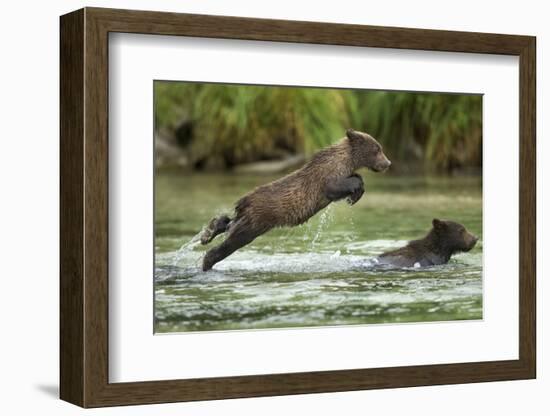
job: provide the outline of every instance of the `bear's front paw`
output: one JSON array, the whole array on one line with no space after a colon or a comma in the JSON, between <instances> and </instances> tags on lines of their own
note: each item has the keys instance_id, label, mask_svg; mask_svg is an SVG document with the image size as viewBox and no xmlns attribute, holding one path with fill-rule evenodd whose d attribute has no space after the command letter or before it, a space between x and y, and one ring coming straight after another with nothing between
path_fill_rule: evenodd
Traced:
<instances>
[{"instance_id":1,"label":"bear's front paw","mask_svg":"<svg viewBox=\"0 0 550 416\"><path fill-rule=\"evenodd\" d=\"M355 174L350 177L356 179L353 183L351 187L350 193L346 199L349 205L353 205L361 198L364 193L364 184L362 179L359 175Z\"/></svg>"},{"instance_id":2,"label":"bear's front paw","mask_svg":"<svg viewBox=\"0 0 550 416\"><path fill-rule=\"evenodd\" d=\"M346 198L346 202L350 205L354 205L362 196L364 194L364 190L363 189L359 189Z\"/></svg>"}]
</instances>

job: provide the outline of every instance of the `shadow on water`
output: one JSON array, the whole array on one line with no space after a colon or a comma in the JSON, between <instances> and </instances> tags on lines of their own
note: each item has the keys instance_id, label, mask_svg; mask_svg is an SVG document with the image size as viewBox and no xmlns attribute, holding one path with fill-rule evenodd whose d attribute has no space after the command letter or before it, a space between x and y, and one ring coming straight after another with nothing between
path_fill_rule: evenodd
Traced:
<instances>
[{"instance_id":1,"label":"shadow on water","mask_svg":"<svg viewBox=\"0 0 550 416\"><path fill-rule=\"evenodd\" d=\"M177 177L159 176L156 199L155 314L156 332L171 332L358 324L462 320L482 318L482 244L481 239L473 251L455 256L447 265L424 268L395 269L377 265L371 260L382 252L405 244L407 240L425 235L433 216L462 221L475 233L481 236L481 182L466 180L462 185L444 186L438 183L395 190L393 181L374 183L374 189L353 207L335 203L302 226L269 232L214 266L209 272L202 272L200 266L205 250L222 241L220 236L207 246L200 245L200 229L211 217L222 212L229 212L236 197L252 186L249 176L242 185L233 178L201 177L183 182ZM262 183L266 177L256 179Z\"/></svg>"}]
</instances>

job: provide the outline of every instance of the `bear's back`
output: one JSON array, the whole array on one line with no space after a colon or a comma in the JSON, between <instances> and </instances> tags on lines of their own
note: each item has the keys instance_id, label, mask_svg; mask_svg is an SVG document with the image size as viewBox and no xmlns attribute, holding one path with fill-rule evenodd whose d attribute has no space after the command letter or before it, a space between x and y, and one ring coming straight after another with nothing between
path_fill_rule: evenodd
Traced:
<instances>
[{"instance_id":1,"label":"bear's back","mask_svg":"<svg viewBox=\"0 0 550 416\"><path fill-rule=\"evenodd\" d=\"M264 221L275 226L293 226L302 224L331 202L325 195L325 189L329 181L347 177L354 173L350 155L342 142L319 152L307 163L301 168L273 182L260 186L239 200L236 206L237 216L245 215L254 217L257 222Z\"/></svg>"}]
</instances>

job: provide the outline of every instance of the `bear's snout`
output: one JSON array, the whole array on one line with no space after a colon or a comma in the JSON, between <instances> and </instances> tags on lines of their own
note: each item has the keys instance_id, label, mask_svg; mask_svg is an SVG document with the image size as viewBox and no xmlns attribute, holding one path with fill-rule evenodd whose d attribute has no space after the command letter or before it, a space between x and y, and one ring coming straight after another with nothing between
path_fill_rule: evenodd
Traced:
<instances>
[{"instance_id":1,"label":"bear's snout","mask_svg":"<svg viewBox=\"0 0 550 416\"><path fill-rule=\"evenodd\" d=\"M391 161L384 155L380 156L382 157L378 157L377 163L375 165L373 170L377 172L382 172L387 170L391 165Z\"/></svg>"},{"instance_id":2,"label":"bear's snout","mask_svg":"<svg viewBox=\"0 0 550 416\"><path fill-rule=\"evenodd\" d=\"M471 250L474 247L478 240L478 237L472 234L470 234L470 237L467 246L467 251Z\"/></svg>"}]
</instances>

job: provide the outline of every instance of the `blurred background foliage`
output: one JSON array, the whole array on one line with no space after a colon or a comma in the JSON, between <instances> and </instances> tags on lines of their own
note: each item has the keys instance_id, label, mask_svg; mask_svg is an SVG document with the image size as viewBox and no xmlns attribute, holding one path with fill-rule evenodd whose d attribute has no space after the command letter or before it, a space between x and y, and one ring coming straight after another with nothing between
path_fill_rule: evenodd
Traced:
<instances>
[{"instance_id":1,"label":"blurred background foliage","mask_svg":"<svg viewBox=\"0 0 550 416\"><path fill-rule=\"evenodd\" d=\"M331 144L343 137L346 127L366 131L381 142L387 155L393 161L392 171L401 173L424 171L448 172L480 170L482 161L482 97L478 95L449 94L291 87L256 86L162 81L155 81L155 126L157 161L159 167L177 165L197 170L231 169L250 162L283 160L301 154L306 158L318 149Z\"/></svg>"}]
</instances>

